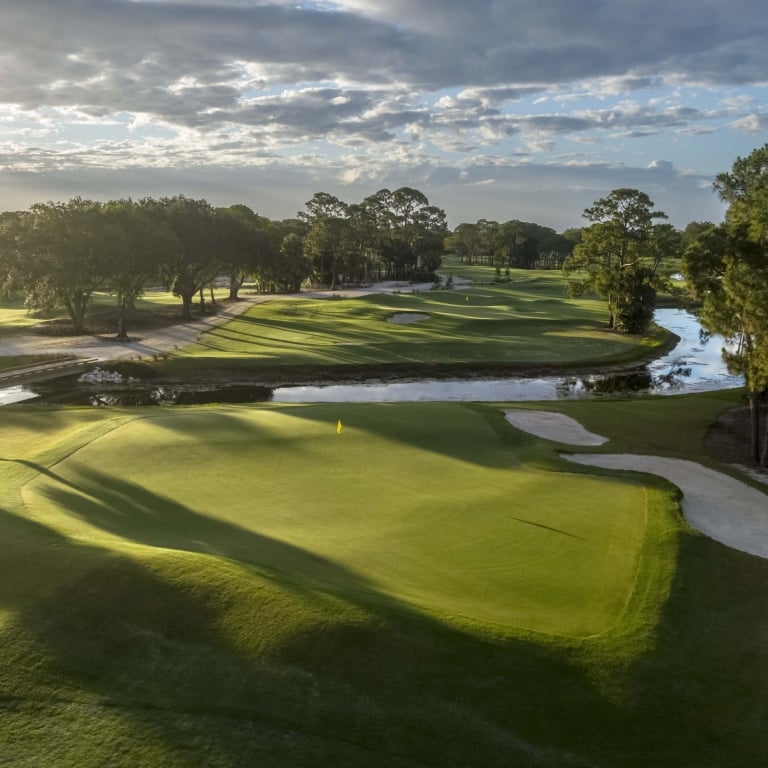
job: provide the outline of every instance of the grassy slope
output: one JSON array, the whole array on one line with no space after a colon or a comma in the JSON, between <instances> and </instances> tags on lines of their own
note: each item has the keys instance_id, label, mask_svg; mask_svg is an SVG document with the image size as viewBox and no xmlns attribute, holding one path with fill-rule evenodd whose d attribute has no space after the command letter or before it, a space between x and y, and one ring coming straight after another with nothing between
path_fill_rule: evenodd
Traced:
<instances>
[{"instance_id":1,"label":"grassy slope","mask_svg":"<svg viewBox=\"0 0 768 768\"><path fill-rule=\"evenodd\" d=\"M321 407L191 409L137 423L135 410L116 431L121 412L21 409L4 412L4 455L0 520L0 691L0 755L17 765L303 765L740 766L757 762L768 747L764 721L768 697L768 603L764 588L768 564L709 542L682 526L661 483L648 486L648 520L633 591L621 619L597 637L578 639L501 627L457 617L449 605L433 611L409 601L401 580L386 587L365 574L366 561L350 568L348 541L340 539L332 517L317 512L270 521L275 535L257 540L256 528L231 519L227 498L234 483L202 504L206 488L227 482L197 472L178 478L147 460L174 445L211 457L192 437L218 413L218 428L201 433L227 453L240 485L255 482L246 458L263 459L270 473L310 495L306 505L331 505L316 498L343 484L315 462L300 479L280 458L279 443L305 437L308 456L323 456L320 444L352 438L377 451L360 468L372 482L396 469L413 483L417 457L429 460L416 491L431 488L436 499L421 502L425 516L459 500L484 515L486 507L456 480L479 474L503 485L502 475L523 472L528 485L516 486L515 504L548 492L546 471L562 468L546 444L507 427L491 406L392 406L385 420L380 406L358 406L341 414L346 426L340 437L332 431L337 414ZM644 401L630 401L606 417L599 402L584 410L589 427L608 426L629 450L643 441ZM41 466L69 481L88 482L88 492L65 485L69 511L23 507L21 489L42 492ZM677 409L677 429L691 438L724 401L699 406L686 398ZM259 509L272 503L279 510L286 491L262 476ZM156 511L174 512L188 530L164 529ZM144 441L147 456L116 439L132 430ZM376 534L387 544L383 505L374 504ZM539 527L539 547L562 539ZM434 414L443 417L430 432L423 429ZM297 520L314 525L312 531L294 530ZM226 557L200 553L223 546ZM265 556L237 558L254 547ZM143 495L130 484L148 481ZM435 517L438 541L447 536ZM172 506L176 495L192 507ZM551 511L563 524L564 509ZM478 557L464 551L462 563Z\"/></svg>"},{"instance_id":2,"label":"grassy slope","mask_svg":"<svg viewBox=\"0 0 768 768\"><path fill-rule=\"evenodd\" d=\"M171 369L188 366L233 364L247 366L353 366L407 364L475 364L484 363L527 366L601 364L639 359L660 343L663 336L643 339L610 333L604 328L605 310L601 301L567 298L565 280L559 273L517 272L511 283L477 285L466 290L443 290L406 294L368 296L352 299L302 300L278 300L254 307L247 314L207 333L199 343L172 357L168 364ZM427 313L428 319L410 324L389 323L386 319L400 312Z\"/></svg>"},{"instance_id":3,"label":"grassy slope","mask_svg":"<svg viewBox=\"0 0 768 768\"><path fill-rule=\"evenodd\" d=\"M396 406L303 406L280 409L220 409L172 412L131 422L85 447L25 487L24 499L32 515L45 524L87 543L102 543L104 532L149 545L215 553L280 571L295 572L294 549L307 551L340 569L338 575L321 569L307 578L360 580L394 599L417 604L426 611L562 634L594 634L612 625L622 610L634 578L638 547L646 526L644 488L568 473L552 484L551 474L530 469L506 451L495 431L473 410L451 404L408 405ZM345 426L342 435L335 434L335 416L342 410ZM222 504L222 487L227 487L226 504Z\"/></svg>"}]
</instances>

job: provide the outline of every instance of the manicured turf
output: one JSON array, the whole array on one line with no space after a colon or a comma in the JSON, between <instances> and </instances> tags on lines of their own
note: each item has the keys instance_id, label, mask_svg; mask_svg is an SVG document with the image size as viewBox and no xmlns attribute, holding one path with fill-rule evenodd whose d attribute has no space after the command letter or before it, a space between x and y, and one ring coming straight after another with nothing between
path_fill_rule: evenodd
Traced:
<instances>
[{"instance_id":1,"label":"manicured turf","mask_svg":"<svg viewBox=\"0 0 768 768\"><path fill-rule=\"evenodd\" d=\"M35 326L44 326L48 324L69 325L69 317L64 307L42 312L31 312L24 304L21 294L16 300L0 300L0 337L28 333ZM181 312L181 301L170 292L157 288L148 288L144 294L137 299L135 312L130 313L129 321L152 324L163 323L179 319ZM105 324L116 323L116 296L107 293L95 292L92 297L87 316L86 325L99 328ZM222 302L228 295L228 289L218 287L213 291L217 301ZM210 291L206 289L205 298L208 305L210 301Z\"/></svg>"},{"instance_id":2,"label":"manicured turf","mask_svg":"<svg viewBox=\"0 0 768 768\"><path fill-rule=\"evenodd\" d=\"M551 444L511 428L494 405L401 404L397 405L236 406L168 409L76 409L21 406L2 410L0 460L0 763L17 766L212 767L402 766L724 768L758 765L768 751L768 562L727 549L690 530L679 517L675 491L663 481L581 467L560 461ZM193 366L211 360L299 364L415 361L612 360L639 353L637 342L605 337L601 303L564 300L561 276L535 272L508 284L349 301L273 302L226 326L177 363ZM605 450L652 452L701 459L703 430L736 396L716 395L545 404L612 438ZM398 311L425 311L430 320L410 326L388 325L386 317Z\"/></svg>"},{"instance_id":3,"label":"manicured turf","mask_svg":"<svg viewBox=\"0 0 768 768\"><path fill-rule=\"evenodd\" d=\"M611 438L610 446L603 449L609 452L632 452L688 458L703 463L715 464L705 451L702 437L707 429L712 426L721 412L747 403L743 394L740 390L722 390L703 393L672 396L650 396L639 398L561 401L546 402L545 409L569 414L593 432ZM536 409L542 404L528 403L513 403L505 407Z\"/></svg>"},{"instance_id":4,"label":"manicured turf","mask_svg":"<svg viewBox=\"0 0 768 768\"><path fill-rule=\"evenodd\" d=\"M493 406L423 405L211 407L167 410L92 410L22 407L3 410L0 519L0 755L10 765L103 766L465 766L732 767L757 764L768 748L764 714L768 706L768 562L728 550L689 530L681 521L669 486L652 480L607 475L560 462L549 444L511 428ZM572 412L628 450L655 442L652 401L547 404ZM702 425L727 404L725 396L677 399L671 453L700 442Z\"/></svg>"},{"instance_id":5,"label":"manicured turf","mask_svg":"<svg viewBox=\"0 0 768 768\"><path fill-rule=\"evenodd\" d=\"M187 347L169 360L170 368L227 362L258 367L262 365L311 366L352 366L402 364L466 364L547 365L602 364L646 357L664 336L643 339L611 333L606 329L604 303L593 300L567 298L565 279L558 273L525 273L517 270L514 282L492 285L482 285L463 290L440 290L406 294L378 295L347 299L301 299L277 300L255 306L247 314L206 333L198 344ZM407 312L427 315L426 319L408 325L388 322L395 315Z\"/></svg>"},{"instance_id":6,"label":"manicured turf","mask_svg":"<svg viewBox=\"0 0 768 768\"><path fill-rule=\"evenodd\" d=\"M87 543L101 543L105 533L147 545L213 553L279 571L295 571L295 550L310 552L338 570L308 576L371 586L394 599L414 603L427 612L561 634L593 634L609 628L619 616L632 589L646 518L645 489L620 481L564 473L553 482L552 473L530 470L505 448L491 426L473 410L453 405L320 406L273 409L179 411L129 422L70 455L25 488L24 499L31 514L42 523ZM346 427L336 435L336 417L342 410Z\"/></svg>"}]
</instances>

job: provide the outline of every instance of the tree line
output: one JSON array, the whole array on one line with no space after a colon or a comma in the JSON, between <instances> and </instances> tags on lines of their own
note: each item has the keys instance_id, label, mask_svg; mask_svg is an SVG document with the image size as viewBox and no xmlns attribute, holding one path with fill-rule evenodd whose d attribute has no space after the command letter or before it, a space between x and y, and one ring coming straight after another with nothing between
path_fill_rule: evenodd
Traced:
<instances>
[{"instance_id":1,"label":"tree line","mask_svg":"<svg viewBox=\"0 0 768 768\"><path fill-rule=\"evenodd\" d=\"M67 308L75 334L85 333L86 310L95 291L107 291L115 294L118 308L118 338L126 338L126 314L147 285L160 283L182 301L182 319L191 320L193 302L197 294L204 306L203 289L223 274L228 277L232 301L247 278L253 280L261 293L298 292L304 283L330 288L381 279L430 279L440 265L446 228L445 214L417 190L405 187L392 191L384 189L356 204L347 204L328 193L316 193L295 219L275 221L260 216L244 205L216 208L204 200L182 196L101 202L81 199L35 204L29 210L0 213L0 291L5 297L22 290L29 309Z\"/></svg>"},{"instance_id":2,"label":"tree line","mask_svg":"<svg viewBox=\"0 0 768 768\"><path fill-rule=\"evenodd\" d=\"M446 241L446 249L456 254L464 263L494 266L498 277L511 268L532 269L560 269L573 250L579 239L579 230L567 230L561 234L552 229L535 223L513 220L502 223L490 220L481 219L474 223L460 223Z\"/></svg>"},{"instance_id":3,"label":"tree line","mask_svg":"<svg viewBox=\"0 0 768 768\"><path fill-rule=\"evenodd\" d=\"M678 259L689 292L699 308L701 324L707 333L723 335L728 343L722 354L732 372L744 375L751 413L751 451L753 460L768 467L768 417L761 436L760 403L768 393L768 144L735 161L731 171L718 174L712 186L728 206L723 223L693 221L681 232L665 221L667 215L655 209L647 193L623 187L594 202L583 214L589 225L559 234L540 225L514 220L501 224L483 219L457 226L449 240L450 248L466 262L495 265L498 278L507 267L540 268L557 265L573 278L570 284L572 293L598 295L607 301L609 327L621 333L645 334L652 321L658 289L670 288L669 280L658 270L663 259Z\"/></svg>"},{"instance_id":4,"label":"tree line","mask_svg":"<svg viewBox=\"0 0 768 768\"><path fill-rule=\"evenodd\" d=\"M185 197L97 202L75 198L67 202L36 204L26 211L0 213L0 293L23 291L30 309L67 308L75 334L84 333L86 310L95 291L110 291L117 297L119 338L126 338L126 314L148 283L158 281L181 300L183 319L190 319L194 298L215 279L226 274L233 300L246 279L252 279L260 292L296 292L306 283L330 288L385 279L432 280L446 249L457 254L465 263L494 265L498 279L511 268L562 269L571 276L571 291L601 295L608 307L608 326L620 333L645 333L651 323L658 290L668 284L658 268L664 258L679 258L690 292L700 305L703 328L726 337L730 344L724 354L732 370L743 373L752 407L752 457L768 466L768 422L760 440L759 404L768 389L768 144L735 162L731 171L718 175L713 186L728 207L723 223L693 222L682 231L674 229L645 193L635 189L618 188L583 211L589 225L561 233L534 223L512 220L502 223L482 219L447 230L445 213L414 188L382 189L358 203L349 204L328 193L316 193L296 218L272 222L244 205L216 208L205 201Z\"/></svg>"}]
</instances>

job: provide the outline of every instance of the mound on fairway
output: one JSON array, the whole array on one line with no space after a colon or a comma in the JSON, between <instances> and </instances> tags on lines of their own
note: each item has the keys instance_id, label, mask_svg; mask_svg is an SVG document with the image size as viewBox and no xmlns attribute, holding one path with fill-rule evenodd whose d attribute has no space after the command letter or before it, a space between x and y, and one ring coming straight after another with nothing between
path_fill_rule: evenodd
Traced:
<instances>
[{"instance_id":1,"label":"mound on fairway","mask_svg":"<svg viewBox=\"0 0 768 768\"><path fill-rule=\"evenodd\" d=\"M556 476L523 463L524 450L512 451L499 434L502 413L453 404L370 406L223 407L165 412L115 422L115 428L71 453L24 486L23 497L28 509L41 523L84 543L120 549L128 544L207 553L252 565L267 574L279 574L301 587L322 590L356 602L398 600L452 621L486 622L557 634L586 635L604 631L619 618L633 587L646 522L646 493L642 485L619 479L563 473Z\"/></svg>"},{"instance_id":2,"label":"mound on fairway","mask_svg":"<svg viewBox=\"0 0 768 768\"><path fill-rule=\"evenodd\" d=\"M204 334L198 342L174 353L162 366L171 372L203 363L207 366L232 365L259 369L265 366L333 367L400 365L456 365L479 364L512 365L547 365L604 364L644 358L667 337L666 332L646 339L607 331L603 304L593 299L567 297L567 282L561 275L539 276L521 282L472 288L466 291L441 290L415 294L373 295L341 300L305 299L277 300L261 304ZM421 322L401 323L386 322L391 316L427 316Z\"/></svg>"}]
</instances>

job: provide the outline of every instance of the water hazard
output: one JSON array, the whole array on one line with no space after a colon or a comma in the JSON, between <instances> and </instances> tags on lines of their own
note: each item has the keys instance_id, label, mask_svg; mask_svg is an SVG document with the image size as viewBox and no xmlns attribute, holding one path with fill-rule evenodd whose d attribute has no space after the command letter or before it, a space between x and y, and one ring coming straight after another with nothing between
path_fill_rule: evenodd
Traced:
<instances>
[{"instance_id":1,"label":"water hazard","mask_svg":"<svg viewBox=\"0 0 768 768\"><path fill-rule=\"evenodd\" d=\"M722 339L714 337L704 344L699 337L700 326L694 316L681 310L661 309L656 312L656 321L679 336L681 340L672 352L648 364L617 374L597 374L584 376L511 377L496 379L468 379L372 382L310 386L288 384L274 388L240 383L229 386L198 381L178 384L126 380L108 373L87 377L83 380L55 380L12 389L6 401L0 389L0 405L29 398L50 402L97 406L120 405L177 405L219 403L275 402L282 403L345 402L468 401L482 402L567 399L607 396L628 396L640 394L674 394L722 389L743 386L742 378L729 374L721 357Z\"/></svg>"}]
</instances>

